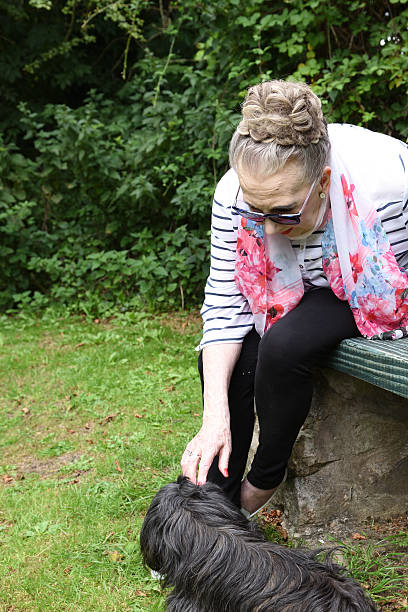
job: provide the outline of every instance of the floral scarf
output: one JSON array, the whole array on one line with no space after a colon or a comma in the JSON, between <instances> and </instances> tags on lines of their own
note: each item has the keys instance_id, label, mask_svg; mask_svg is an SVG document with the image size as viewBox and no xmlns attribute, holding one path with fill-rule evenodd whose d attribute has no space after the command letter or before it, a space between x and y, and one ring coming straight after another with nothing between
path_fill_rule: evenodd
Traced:
<instances>
[{"instance_id":1,"label":"floral scarf","mask_svg":"<svg viewBox=\"0 0 408 612\"><path fill-rule=\"evenodd\" d=\"M379 339L396 339L408 336L408 277L406 272L400 269L391 248L387 235L364 187L364 181L353 180L344 161L337 152L332 152L330 163L332 174L330 193L331 210L322 239L322 251L323 269L332 290L339 299L348 301L360 333L365 337ZM242 218L241 227L238 231L235 271L235 279L238 289L247 299L253 314L257 331L261 335L272 325L299 303L304 293L304 286L298 263L289 239L281 235L264 235L262 226Z\"/></svg>"}]
</instances>

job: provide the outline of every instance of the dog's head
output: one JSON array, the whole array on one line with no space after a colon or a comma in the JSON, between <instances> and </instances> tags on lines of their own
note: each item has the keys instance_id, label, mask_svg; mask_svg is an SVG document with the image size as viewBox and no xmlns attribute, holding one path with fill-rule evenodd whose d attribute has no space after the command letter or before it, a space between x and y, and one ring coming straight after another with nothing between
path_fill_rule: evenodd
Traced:
<instances>
[{"instance_id":1,"label":"dog's head","mask_svg":"<svg viewBox=\"0 0 408 612\"><path fill-rule=\"evenodd\" d=\"M170 564L179 563L192 556L196 559L200 553L196 544L203 542L203 537L207 539L209 545L216 536L219 529L228 524L238 535L251 533L255 538L261 537L257 527L246 519L235 505L227 499L225 495L217 485L208 482L201 486L196 485L184 477L180 476L177 481L164 486L155 496L147 512L140 535L140 544L145 565L165 575Z\"/></svg>"}]
</instances>

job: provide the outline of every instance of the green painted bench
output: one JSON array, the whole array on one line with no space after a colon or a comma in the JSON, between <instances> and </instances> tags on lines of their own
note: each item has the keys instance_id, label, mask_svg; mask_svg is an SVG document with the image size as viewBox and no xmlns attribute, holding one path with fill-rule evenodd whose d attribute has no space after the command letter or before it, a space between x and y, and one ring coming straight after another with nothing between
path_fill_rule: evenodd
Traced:
<instances>
[{"instance_id":1,"label":"green painted bench","mask_svg":"<svg viewBox=\"0 0 408 612\"><path fill-rule=\"evenodd\" d=\"M331 353L328 360L324 365L363 380L408 399L408 338L393 341L385 340L370 340L363 338L356 338L343 340L336 350Z\"/></svg>"}]
</instances>

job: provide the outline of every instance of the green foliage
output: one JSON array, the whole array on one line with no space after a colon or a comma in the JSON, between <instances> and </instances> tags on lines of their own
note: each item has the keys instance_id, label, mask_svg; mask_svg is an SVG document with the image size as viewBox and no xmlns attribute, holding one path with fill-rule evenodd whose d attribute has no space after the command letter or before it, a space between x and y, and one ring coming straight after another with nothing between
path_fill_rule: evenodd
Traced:
<instances>
[{"instance_id":1,"label":"green foliage","mask_svg":"<svg viewBox=\"0 0 408 612\"><path fill-rule=\"evenodd\" d=\"M228 143L238 119L239 106L247 87L264 79L277 78L306 80L322 98L326 117L331 121L355 123L405 139L408 134L406 119L408 107L408 10L406 1L337 0L329 4L320 0L280 0L276 2L223 0L200 3L193 1L111 0L20 0L12 4L0 0L0 8L5 15L1 62L4 88L3 136L0 142L0 254L7 264L0 269L0 308L21 307L34 300L39 307L54 300L97 316L118 307L125 310L141 303L155 308L191 305L201 301L201 290L207 271L209 212L213 187L228 167Z\"/></svg>"}]
</instances>

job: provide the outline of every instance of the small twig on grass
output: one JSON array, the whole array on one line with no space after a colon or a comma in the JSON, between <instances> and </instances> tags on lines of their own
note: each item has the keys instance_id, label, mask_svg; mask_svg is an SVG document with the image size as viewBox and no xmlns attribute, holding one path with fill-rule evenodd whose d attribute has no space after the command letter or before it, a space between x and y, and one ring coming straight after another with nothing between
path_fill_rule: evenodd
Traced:
<instances>
[{"instance_id":1,"label":"small twig on grass","mask_svg":"<svg viewBox=\"0 0 408 612\"><path fill-rule=\"evenodd\" d=\"M36 558L40 556L45 552L50 549L53 545L53 541L51 544L42 550L38 553L34 555L31 555L25 558Z\"/></svg>"},{"instance_id":2,"label":"small twig on grass","mask_svg":"<svg viewBox=\"0 0 408 612\"><path fill-rule=\"evenodd\" d=\"M108 539L114 535L114 532L112 531L108 533L103 542L104 545Z\"/></svg>"}]
</instances>

